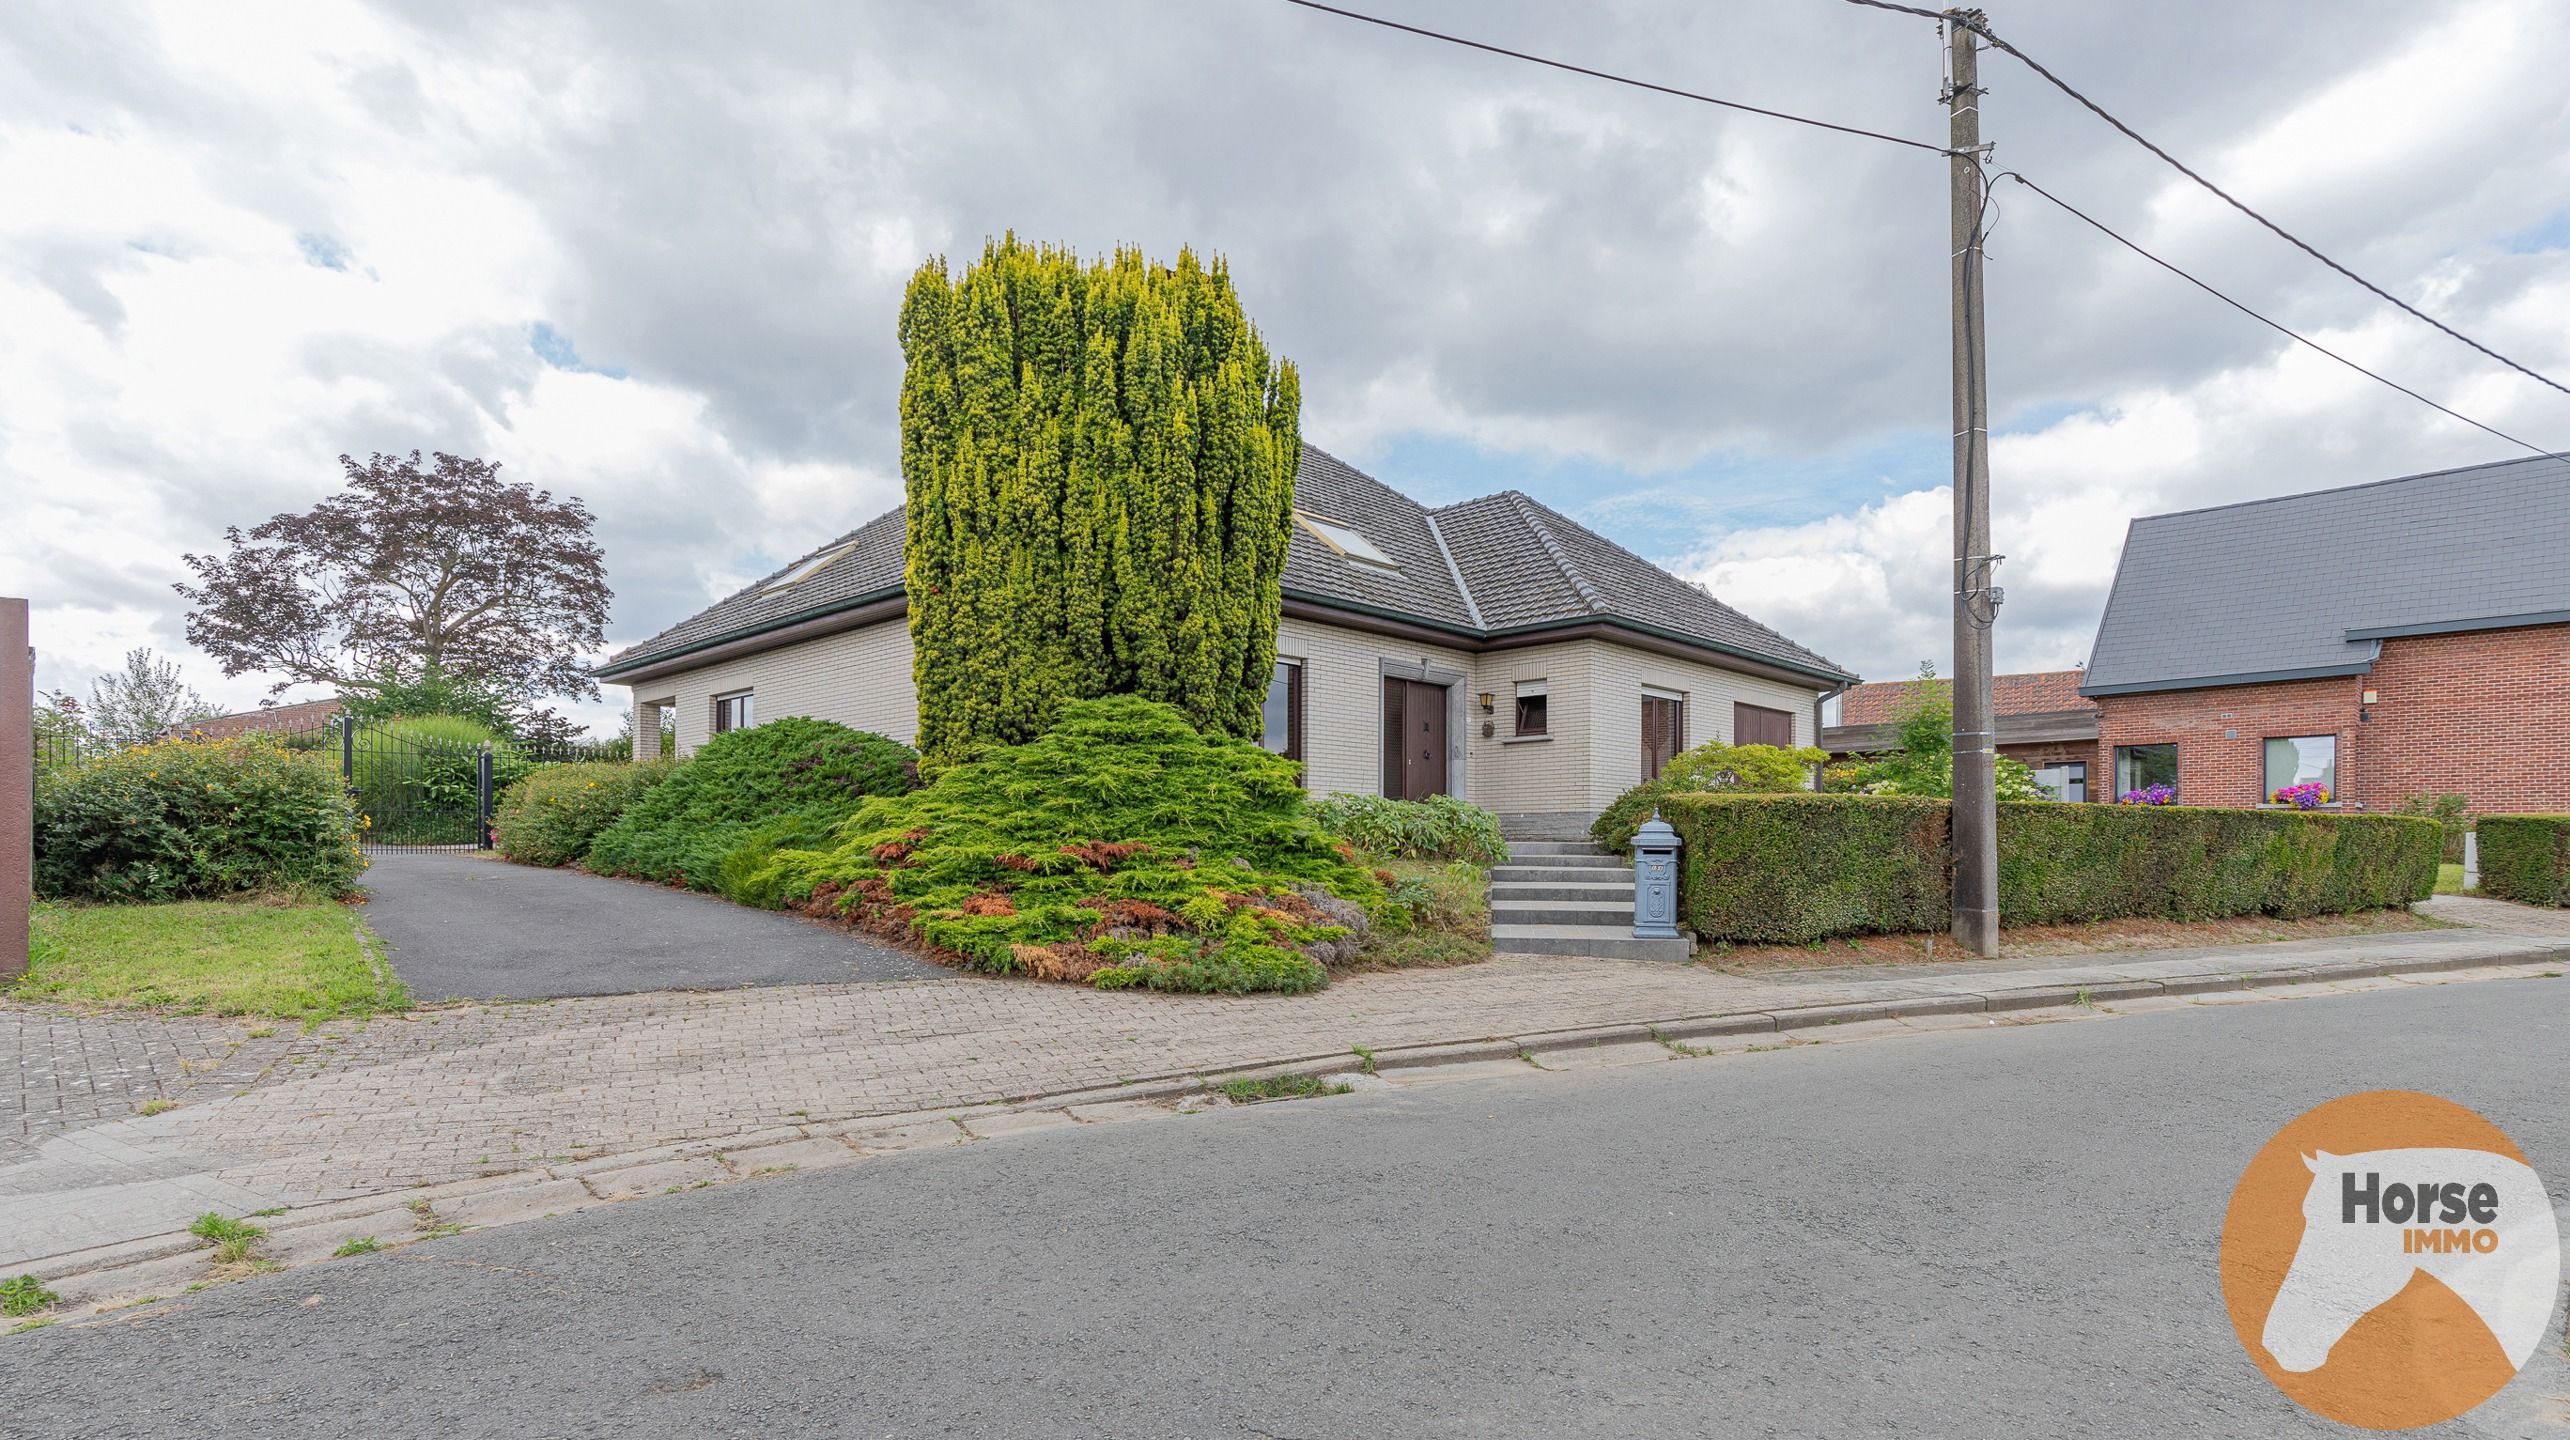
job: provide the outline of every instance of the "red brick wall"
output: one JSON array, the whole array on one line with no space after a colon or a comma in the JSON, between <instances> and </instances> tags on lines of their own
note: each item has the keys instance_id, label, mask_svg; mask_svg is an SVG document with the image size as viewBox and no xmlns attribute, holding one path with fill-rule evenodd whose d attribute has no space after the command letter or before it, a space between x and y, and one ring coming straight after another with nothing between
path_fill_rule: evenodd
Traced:
<instances>
[{"instance_id":1,"label":"red brick wall","mask_svg":"<svg viewBox=\"0 0 2570 1440\"><path fill-rule=\"evenodd\" d=\"M2101 698L2101 732L2091 794L2111 800L2116 746L2176 742L2181 800L2196 804L2253 805L2263 800L2263 741L2270 737L2334 734L2338 737L2337 777L2342 800L2368 809L2393 810L2411 793L2463 793L2475 812L2570 811L2570 625L2387 640L2371 675ZM2375 690L2377 703L2361 706L2361 691Z\"/></svg>"}]
</instances>

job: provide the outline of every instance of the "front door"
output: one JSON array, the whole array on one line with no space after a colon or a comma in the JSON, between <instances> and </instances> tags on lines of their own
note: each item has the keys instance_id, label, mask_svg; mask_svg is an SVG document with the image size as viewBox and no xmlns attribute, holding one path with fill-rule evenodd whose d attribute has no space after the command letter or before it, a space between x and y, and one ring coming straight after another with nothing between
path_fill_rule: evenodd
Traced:
<instances>
[{"instance_id":1,"label":"front door","mask_svg":"<svg viewBox=\"0 0 2570 1440\"><path fill-rule=\"evenodd\" d=\"M1387 677L1383 683L1384 750L1383 792L1387 797L1414 800L1447 792L1446 686Z\"/></svg>"},{"instance_id":2,"label":"front door","mask_svg":"<svg viewBox=\"0 0 2570 1440\"><path fill-rule=\"evenodd\" d=\"M1666 765L1686 748L1684 710L1683 702L1677 698L1645 695L1641 702L1641 773L1644 780L1657 779Z\"/></svg>"}]
</instances>

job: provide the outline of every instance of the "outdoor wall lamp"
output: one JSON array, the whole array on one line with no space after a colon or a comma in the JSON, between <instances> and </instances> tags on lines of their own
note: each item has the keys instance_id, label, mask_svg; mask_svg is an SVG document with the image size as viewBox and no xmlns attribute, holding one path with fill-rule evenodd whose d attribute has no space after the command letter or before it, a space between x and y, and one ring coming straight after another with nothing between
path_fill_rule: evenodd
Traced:
<instances>
[{"instance_id":1,"label":"outdoor wall lamp","mask_svg":"<svg viewBox=\"0 0 2570 1440\"><path fill-rule=\"evenodd\" d=\"M1482 692L1477 695L1477 700L1480 707L1485 713L1493 713L1495 706L1495 695L1490 692Z\"/></svg>"}]
</instances>

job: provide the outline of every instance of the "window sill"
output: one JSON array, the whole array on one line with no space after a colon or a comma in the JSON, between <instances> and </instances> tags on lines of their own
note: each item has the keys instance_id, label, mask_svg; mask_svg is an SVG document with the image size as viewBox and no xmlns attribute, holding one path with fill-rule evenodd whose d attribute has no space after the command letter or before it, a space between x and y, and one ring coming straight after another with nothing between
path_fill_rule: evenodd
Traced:
<instances>
[{"instance_id":1,"label":"window sill","mask_svg":"<svg viewBox=\"0 0 2570 1440\"><path fill-rule=\"evenodd\" d=\"M1504 745L1547 743L1556 738L1548 734L1535 734L1531 735L1515 735L1499 737L1500 743Z\"/></svg>"},{"instance_id":2,"label":"window sill","mask_svg":"<svg viewBox=\"0 0 2570 1440\"><path fill-rule=\"evenodd\" d=\"M2356 812L2363 808L2358 805L2333 802L2328 804L2309 808L2312 813L2325 812ZM2260 810L2293 811L2303 808L2292 805L2269 802L2262 802L2253 807Z\"/></svg>"}]
</instances>

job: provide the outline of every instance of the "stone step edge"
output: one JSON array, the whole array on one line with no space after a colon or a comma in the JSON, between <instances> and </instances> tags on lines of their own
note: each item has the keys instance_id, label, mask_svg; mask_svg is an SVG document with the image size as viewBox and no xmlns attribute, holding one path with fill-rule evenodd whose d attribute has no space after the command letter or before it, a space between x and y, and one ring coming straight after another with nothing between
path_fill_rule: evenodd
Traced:
<instances>
[{"instance_id":1,"label":"stone step edge","mask_svg":"<svg viewBox=\"0 0 2570 1440\"><path fill-rule=\"evenodd\" d=\"M2082 990L2091 1001L2285 988L2293 985L2476 969L2522 970L2570 962L2570 943L2498 955L2484 953L2337 962L2253 972L2210 972L2152 980L2113 980L1958 992L1953 994L1706 1014L1523 1033L1510 1036L1380 1047L1368 1061L1348 1051L1153 1077L1121 1086L1033 1095L984 1103L696 1138L601 1156L577 1163L376 1192L297 1206L261 1222L272 1231L396 1211L407 1215L413 1202L517 1190L566 1178L587 1177L803 1139L843 1139L865 1159L861 1140L934 1120L957 1125L956 1145L984 1140L965 1129L970 1120L1120 1101L1174 1100L1200 1092L1221 1081L1295 1075L1333 1076L1501 1059L1611 1043L1716 1038L1880 1019L2032 1009L2078 1003ZM7 1268L51 1283L181 1256L205 1246L183 1229L29 1260ZM100 1318L94 1313L66 1318L63 1323Z\"/></svg>"}]
</instances>

